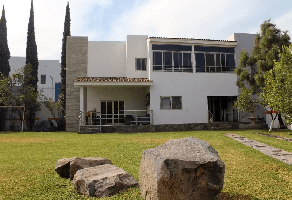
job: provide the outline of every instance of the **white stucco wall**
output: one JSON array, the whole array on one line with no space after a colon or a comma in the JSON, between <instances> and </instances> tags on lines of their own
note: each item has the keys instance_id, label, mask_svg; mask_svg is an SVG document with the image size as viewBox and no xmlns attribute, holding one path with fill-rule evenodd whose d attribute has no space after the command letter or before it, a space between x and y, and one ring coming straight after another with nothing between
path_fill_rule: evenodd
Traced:
<instances>
[{"instance_id":1,"label":"white stucco wall","mask_svg":"<svg viewBox=\"0 0 292 200\"><path fill-rule=\"evenodd\" d=\"M96 87L92 86L93 87L87 87L87 111L90 111L95 108L97 112L100 112L100 108L101 104L100 101L108 100L111 101L124 101L124 109L127 110L146 110L146 102L145 97L146 95L149 91L149 86L147 87L133 87L107 86L100 86Z\"/></svg>"},{"instance_id":2,"label":"white stucco wall","mask_svg":"<svg viewBox=\"0 0 292 200\"><path fill-rule=\"evenodd\" d=\"M61 82L61 74L60 76L61 69L60 65L59 60L39 60L38 75L38 80L39 78L38 85L38 91L44 95L49 98L53 98L55 101L55 83ZM10 66L11 68L10 75L15 74L16 70L21 68L24 67L26 59L25 57L11 57L9 61ZM41 84L41 75L46 75L46 82L45 84ZM52 76L53 80L49 77ZM53 84L53 90L52 87L52 82Z\"/></svg>"},{"instance_id":3,"label":"white stucco wall","mask_svg":"<svg viewBox=\"0 0 292 200\"><path fill-rule=\"evenodd\" d=\"M126 70L126 74L128 78L147 78L147 70L150 70L146 68L146 71L136 70L135 62L135 58L147 58L147 43L146 41L148 37L147 35L127 35L127 53Z\"/></svg>"},{"instance_id":4,"label":"white stucco wall","mask_svg":"<svg viewBox=\"0 0 292 200\"><path fill-rule=\"evenodd\" d=\"M168 124L191 123L208 123L208 113L207 96L238 96L238 90L235 85L236 75L227 73L180 73L152 72L151 76L153 80L153 85L150 89L150 109L154 111L154 124ZM182 96L182 110L160 110L160 96Z\"/></svg>"},{"instance_id":5,"label":"white stucco wall","mask_svg":"<svg viewBox=\"0 0 292 200\"><path fill-rule=\"evenodd\" d=\"M126 77L126 42L122 41L88 41L88 65L87 76L90 77Z\"/></svg>"}]
</instances>

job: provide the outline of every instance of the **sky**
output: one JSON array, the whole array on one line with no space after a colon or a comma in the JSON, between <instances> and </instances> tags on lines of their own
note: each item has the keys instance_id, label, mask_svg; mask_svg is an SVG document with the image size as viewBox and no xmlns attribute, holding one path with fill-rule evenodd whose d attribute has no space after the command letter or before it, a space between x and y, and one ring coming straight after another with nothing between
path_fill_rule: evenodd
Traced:
<instances>
[{"instance_id":1,"label":"sky","mask_svg":"<svg viewBox=\"0 0 292 200\"><path fill-rule=\"evenodd\" d=\"M292 29L292 1L287 0L187 0L69 0L70 13L71 19L71 36L87 36L90 41L126 41L126 35L145 35L157 37L164 37L187 38L224 40L233 33L256 33L260 31L260 24L269 19L274 23L282 30L288 30L291 37ZM60 60L61 56L63 33L66 7L68 0L34 0L35 33L39 60ZM26 49L27 31L31 4L31 0L0 0L0 6L5 8L5 14L7 22L7 31L8 45L10 50L11 56L26 56Z\"/></svg>"}]
</instances>

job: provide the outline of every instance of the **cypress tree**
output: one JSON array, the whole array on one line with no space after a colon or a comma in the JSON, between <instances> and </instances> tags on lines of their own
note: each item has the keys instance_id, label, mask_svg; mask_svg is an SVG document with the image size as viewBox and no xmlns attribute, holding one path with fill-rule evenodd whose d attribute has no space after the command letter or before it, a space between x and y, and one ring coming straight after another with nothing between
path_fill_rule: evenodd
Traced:
<instances>
[{"instance_id":1,"label":"cypress tree","mask_svg":"<svg viewBox=\"0 0 292 200\"><path fill-rule=\"evenodd\" d=\"M30 82L35 88L36 92L37 91L38 73L38 68L39 62L38 64L37 47L35 38L34 21L33 2L34 1L31 1L31 5L30 16L28 26L27 38L26 57L26 64L31 64L32 68L31 75L33 77L31 81Z\"/></svg>"},{"instance_id":2,"label":"cypress tree","mask_svg":"<svg viewBox=\"0 0 292 200\"><path fill-rule=\"evenodd\" d=\"M11 70L9 65L10 53L8 46L7 39L7 31L6 22L4 5L3 4L2 17L1 15L0 28L0 73L4 73L2 74L7 77L9 74L10 70Z\"/></svg>"},{"instance_id":3,"label":"cypress tree","mask_svg":"<svg viewBox=\"0 0 292 200\"><path fill-rule=\"evenodd\" d=\"M62 83L60 92L62 99L62 117L63 121L62 125L64 126L63 129L65 129L65 123L64 119L66 106L66 46L67 36L71 36L70 29L70 21L71 21L70 17L70 13L69 2L67 4L65 17L64 28L62 43L61 63L61 81Z\"/></svg>"},{"instance_id":4,"label":"cypress tree","mask_svg":"<svg viewBox=\"0 0 292 200\"><path fill-rule=\"evenodd\" d=\"M38 72L38 66L37 47L35 38L34 23L33 0L32 2L31 0L31 5L30 16L28 26L27 38L26 59L26 66L30 64L31 68L31 75L30 79L25 80L24 83L25 84L29 87L33 87L36 94L37 92ZM32 130L34 126L35 120L35 114L36 112L39 108L38 102L36 101L37 97L36 95L33 95L29 102L25 102L27 103L25 104L30 106L27 108L27 126L28 130Z\"/></svg>"}]
</instances>

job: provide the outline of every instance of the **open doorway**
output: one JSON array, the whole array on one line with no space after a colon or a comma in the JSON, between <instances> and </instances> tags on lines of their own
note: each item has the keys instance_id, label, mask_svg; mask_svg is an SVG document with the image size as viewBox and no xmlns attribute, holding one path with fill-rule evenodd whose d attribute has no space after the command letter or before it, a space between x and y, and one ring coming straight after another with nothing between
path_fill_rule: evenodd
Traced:
<instances>
[{"instance_id":1,"label":"open doorway","mask_svg":"<svg viewBox=\"0 0 292 200\"><path fill-rule=\"evenodd\" d=\"M211 122L222 122L226 121L233 122L238 122L238 109L233 107L234 103L235 102L237 97L221 96L209 96L207 97L208 103L208 108L209 116L208 120Z\"/></svg>"}]
</instances>

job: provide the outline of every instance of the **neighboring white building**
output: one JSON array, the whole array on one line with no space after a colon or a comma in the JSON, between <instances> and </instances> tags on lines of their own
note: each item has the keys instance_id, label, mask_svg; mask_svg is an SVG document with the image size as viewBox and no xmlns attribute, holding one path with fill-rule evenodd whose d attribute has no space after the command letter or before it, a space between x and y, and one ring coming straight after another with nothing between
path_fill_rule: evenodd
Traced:
<instances>
[{"instance_id":1,"label":"neighboring white building","mask_svg":"<svg viewBox=\"0 0 292 200\"><path fill-rule=\"evenodd\" d=\"M38 75L38 88L39 94L41 94L56 101L58 97L61 78L60 74L61 70L59 60L39 60ZM16 112L8 112L6 118L4 130L13 130L12 126L14 126L15 130L20 130L21 128L19 116ZM26 57L16 57L14 56L10 58L9 63L11 68L10 75L14 73L19 69L25 66ZM52 116L49 110L45 107L43 103L41 105L41 110L36 113L36 123L41 119L46 119L50 118L55 123L53 124L57 125L56 120L59 116L58 115ZM41 97L40 101L44 100ZM23 127L26 129L26 126Z\"/></svg>"},{"instance_id":2,"label":"neighboring white building","mask_svg":"<svg viewBox=\"0 0 292 200\"><path fill-rule=\"evenodd\" d=\"M67 52L73 55L67 57L68 68L67 77L71 78L67 84L67 88L80 87L80 99L73 95L67 90L68 101L72 98L66 107L67 125L67 130L76 130L77 115L79 110L72 102L80 102L80 111L85 113L94 110L103 118L108 118L102 122L109 125L123 124L127 115L132 115L134 121L140 121L140 118L151 116L151 123L155 125L165 124L203 123L228 121L243 122L248 120L239 114L237 109L233 108L233 104L238 94L239 88L235 85L237 78L234 70L238 62L240 52L244 49L248 52L252 51L255 34L248 34L234 33L226 40L213 40L181 38L165 38L149 37L145 35L127 35L127 41L114 42L108 41L88 41L86 37L68 37ZM255 113L261 117L265 117L265 113ZM148 110L138 112L129 110ZM76 56L81 55L78 61ZM145 102L148 97L150 101Z\"/></svg>"},{"instance_id":3,"label":"neighboring white building","mask_svg":"<svg viewBox=\"0 0 292 200\"><path fill-rule=\"evenodd\" d=\"M57 89L57 93L59 90L59 86L61 81L61 77L60 75L61 69L60 65L59 60L39 60L38 73L38 80L39 78L38 85L38 90L40 94L44 95L48 98L52 98L52 99L56 100L57 96L55 94ZM14 71L18 69L24 67L26 59L25 57L14 57L14 56L10 58L9 63L11 68L10 75L16 72Z\"/></svg>"}]
</instances>

